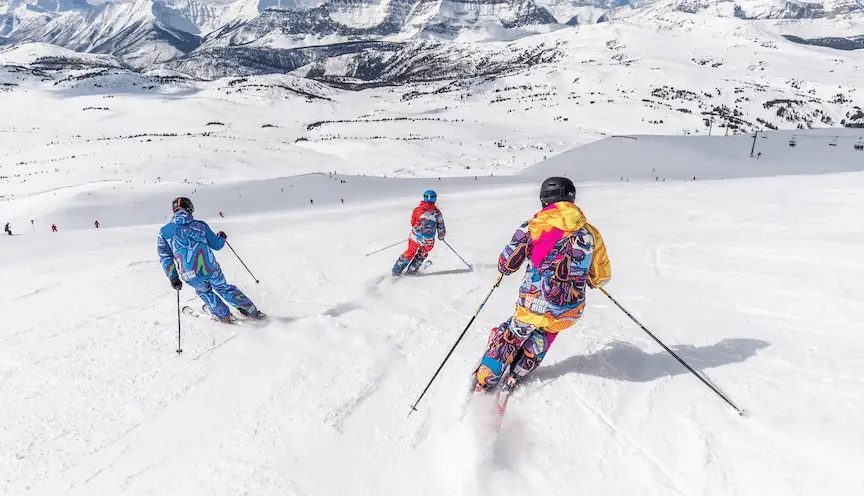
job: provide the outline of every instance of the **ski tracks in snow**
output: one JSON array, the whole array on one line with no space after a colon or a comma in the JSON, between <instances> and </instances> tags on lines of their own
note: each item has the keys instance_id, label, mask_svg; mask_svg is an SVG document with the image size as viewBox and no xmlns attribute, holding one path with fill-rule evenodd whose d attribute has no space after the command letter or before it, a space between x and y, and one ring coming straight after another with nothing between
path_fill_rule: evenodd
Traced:
<instances>
[{"instance_id":1,"label":"ski tracks in snow","mask_svg":"<svg viewBox=\"0 0 864 496\"><path fill-rule=\"evenodd\" d=\"M262 333L237 342L234 347L212 351L218 357L212 370L188 383L173 401L165 404L147 420L131 428L124 434L44 485L37 490L37 494L109 494L113 488L123 487L133 482L137 476L146 471L156 471L170 459L173 473L182 464L194 464L196 453L217 445L230 426L233 418L256 406L272 382L267 377L277 377L290 360L290 356L284 352L295 339L288 334L276 332ZM161 478L157 476L147 478L148 485Z\"/></svg>"},{"instance_id":2,"label":"ski tracks in snow","mask_svg":"<svg viewBox=\"0 0 864 496\"><path fill-rule=\"evenodd\" d=\"M576 386L572 385L571 380L565 380L564 382L573 395L593 416L597 421L605 426L608 432L618 439L622 440L640 455L646 463L662 475L662 480L659 482L671 488L679 495L686 496L685 492L673 478L669 470L662 465L657 457L654 456L644 448L631 436L618 427L601 409L586 399Z\"/></svg>"},{"instance_id":3,"label":"ski tracks in snow","mask_svg":"<svg viewBox=\"0 0 864 496\"><path fill-rule=\"evenodd\" d=\"M341 406L334 410L329 415L330 422L339 434L343 432L345 421L368 399L377 392L384 379L386 372L382 369L374 378L371 382L366 385L352 398Z\"/></svg>"}]
</instances>

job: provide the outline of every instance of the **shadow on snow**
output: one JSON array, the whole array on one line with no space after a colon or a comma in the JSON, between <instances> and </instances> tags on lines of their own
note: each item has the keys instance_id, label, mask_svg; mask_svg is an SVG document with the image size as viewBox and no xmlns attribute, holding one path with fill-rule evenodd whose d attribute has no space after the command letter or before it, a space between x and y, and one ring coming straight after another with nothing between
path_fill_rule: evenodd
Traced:
<instances>
[{"instance_id":1,"label":"shadow on snow","mask_svg":"<svg viewBox=\"0 0 864 496\"><path fill-rule=\"evenodd\" d=\"M469 273L473 272L473 269L464 268L462 269L456 269L450 270L421 273L416 274L409 277L427 277L447 275L452 275Z\"/></svg>"},{"instance_id":2,"label":"shadow on snow","mask_svg":"<svg viewBox=\"0 0 864 496\"><path fill-rule=\"evenodd\" d=\"M613 341L603 349L589 355L572 356L562 361L546 367L540 367L536 372L536 380L552 380L571 373L577 373L630 382L648 382L664 377L690 373L664 350L654 353L648 353L630 343L619 341ZM760 340L738 338L724 340L709 346L676 345L669 347L692 367L697 370L718 367L724 365L742 362L756 355L758 350L768 347L770 343Z\"/></svg>"}]
</instances>

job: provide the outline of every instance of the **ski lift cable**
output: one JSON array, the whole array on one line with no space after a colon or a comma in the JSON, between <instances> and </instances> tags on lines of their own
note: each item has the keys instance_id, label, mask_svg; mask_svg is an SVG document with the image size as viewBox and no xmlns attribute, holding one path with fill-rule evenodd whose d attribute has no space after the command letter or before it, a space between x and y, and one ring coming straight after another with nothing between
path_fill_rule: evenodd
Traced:
<instances>
[{"instance_id":1,"label":"ski lift cable","mask_svg":"<svg viewBox=\"0 0 864 496\"><path fill-rule=\"evenodd\" d=\"M809 136L800 134L802 130L760 130L759 133L765 135L787 135L792 134L793 138L803 139L824 140L833 140L838 139L842 140L849 139L862 139L861 135L837 135ZM854 132L852 127L847 130Z\"/></svg>"},{"instance_id":2,"label":"ski lift cable","mask_svg":"<svg viewBox=\"0 0 864 496\"><path fill-rule=\"evenodd\" d=\"M840 140L857 139L855 138L862 139L858 136L814 136L798 135L794 135L791 139L796 140L828 140L835 141Z\"/></svg>"}]
</instances>

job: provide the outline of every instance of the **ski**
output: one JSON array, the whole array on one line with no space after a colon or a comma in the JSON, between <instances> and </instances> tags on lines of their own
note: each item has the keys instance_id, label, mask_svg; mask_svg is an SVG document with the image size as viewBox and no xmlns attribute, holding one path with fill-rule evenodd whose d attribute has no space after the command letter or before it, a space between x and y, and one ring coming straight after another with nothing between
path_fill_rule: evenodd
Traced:
<instances>
[{"instance_id":1,"label":"ski","mask_svg":"<svg viewBox=\"0 0 864 496\"><path fill-rule=\"evenodd\" d=\"M207 319L222 323L228 324L232 324L239 323L238 319L231 314L231 322L224 322L214 316L207 310L205 305L201 311L196 310L190 306L182 306L181 310L183 314L193 317Z\"/></svg>"},{"instance_id":2,"label":"ski","mask_svg":"<svg viewBox=\"0 0 864 496\"><path fill-rule=\"evenodd\" d=\"M434 264L431 260L425 260L421 266L415 273L410 273L404 272L406 273L398 274L392 273L393 279L397 280L406 277L412 277L417 275L422 270L424 270Z\"/></svg>"},{"instance_id":3,"label":"ski","mask_svg":"<svg viewBox=\"0 0 864 496\"><path fill-rule=\"evenodd\" d=\"M512 393L513 389L506 390L502 388L499 388L496 393L496 397L495 406L498 416L496 420L495 431L498 432L503 424L504 417L509 400Z\"/></svg>"},{"instance_id":4,"label":"ski","mask_svg":"<svg viewBox=\"0 0 864 496\"><path fill-rule=\"evenodd\" d=\"M497 434L502 427L505 413L510 398L516 387L516 382L511 383L507 381L507 376L495 386L485 389L479 388L473 381L473 393L476 395L495 395L494 402L494 411L495 417L494 426L494 430Z\"/></svg>"},{"instance_id":5,"label":"ski","mask_svg":"<svg viewBox=\"0 0 864 496\"><path fill-rule=\"evenodd\" d=\"M267 319L267 315L259 311L257 317L245 314L241 311L240 313L243 319L239 319L232 314L230 314L231 320L230 322L222 322L210 313L209 309L206 305L202 305L201 310L199 311L187 305L181 308L181 311L185 314L199 318L209 318L218 322L231 324L238 323L245 321L262 321Z\"/></svg>"},{"instance_id":6,"label":"ski","mask_svg":"<svg viewBox=\"0 0 864 496\"><path fill-rule=\"evenodd\" d=\"M184 305L181 309L182 313L186 315L198 318L202 318L205 316L200 313L188 305Z\"/></svg>"}]
</instances>

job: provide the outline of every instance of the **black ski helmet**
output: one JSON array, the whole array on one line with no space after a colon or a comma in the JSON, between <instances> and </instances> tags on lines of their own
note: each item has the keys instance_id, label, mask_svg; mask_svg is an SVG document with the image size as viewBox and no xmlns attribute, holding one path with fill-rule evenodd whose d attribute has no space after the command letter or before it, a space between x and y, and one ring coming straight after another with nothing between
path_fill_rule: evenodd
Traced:
<instances>
[{"instance_id":1,"label":"black ski helmet","mask_svg":"<svg viewBox=\"0 0 864 496\"><path fill-rule=\"evenodd\" d=\"M576 189L572 181L564 177L551 177L543 181L540 192L540 199L543 207L560 201L575 202Z\"/></svg>"},{"instance_id":2,"label":"black ski helmet","mask_svg":"<svg viewBox=\"0 0 864 496\"><path fill-rule=\"evenodd\" d=\"M191 200L185 197L179 197L172 201L172 211L176 213L178 210L182 209L187 211L191 214L194 213L194 206Z\"/></svg>"}]
</instances>

